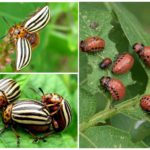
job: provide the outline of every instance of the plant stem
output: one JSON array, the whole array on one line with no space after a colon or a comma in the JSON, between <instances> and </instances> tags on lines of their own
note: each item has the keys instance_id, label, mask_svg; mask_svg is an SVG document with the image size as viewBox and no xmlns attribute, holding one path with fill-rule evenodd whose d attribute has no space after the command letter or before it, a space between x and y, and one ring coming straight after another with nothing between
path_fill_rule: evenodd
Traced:
<instances>
[{"instance_id":1,"label":"plant stem","mask_svg":"<svg viewBox=\"0 0 150 150\"><path fill-rule=\"evenodd\" d=\"M148 79L146 89L144 94L150 94L150 89L149 87L150 83L150 79L149 81L150 76L149 73L150 75L150 70L146 68L146 72L148 76Z\"/></svg>"},{"instance_id":2,"label":"plant stem","mask_svg":"<svg viewBox=\"0 0 150 150\"><path fill-rule=\"evenodd\" d=\"M88 128L97 124L98 123L103 121L109 118L110 118L115 115L121 111L125 110L132 107L133 106L134 106L139 103L139 96L138 96L134 97L134 98L127 101L121 103L117 105L112 108L102 111L96 114L93 117L92 116L88 122L84 122L80 124L80 131L82 132L86 130Z\"/></svg>"}]
</instances>

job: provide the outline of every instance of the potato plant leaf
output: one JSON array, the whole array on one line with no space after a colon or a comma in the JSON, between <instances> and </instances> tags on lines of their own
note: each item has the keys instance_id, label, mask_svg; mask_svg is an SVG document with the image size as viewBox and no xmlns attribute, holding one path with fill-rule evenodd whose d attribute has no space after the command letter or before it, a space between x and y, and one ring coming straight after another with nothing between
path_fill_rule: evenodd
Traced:
<instances>
[{"instance_id":1,"label":"potato plant leaf","mask_svg":"<svg viewBox=\"0 0 150 150\"><path fill-rule=\"evenodd\" d=\"M132 13L127 10L121 3L80 3L80 40L84 40L86 38L90 36L99 36L105 40L106 46L103 51L95 54L90 54L84 53L80 51L80 72L81 70L80 90L81 96L86 90L88 94L82 97L82 102L80 102L80 114L86 114L84 109L81 108L86 107L86 110L90 110L93 106L86 104L86 98L90 94L91 103L96 102L96 111L92 116L88 115L83 117L88 119L85 121L81 116L80 123L80 147L129 147L148 147L147 143L142 139L135 143L132 141L131 134L131 130L133 129L135 122L139 120L145 116L145 115L141 110L139 106L140 98L144 93L150 93L150 89L148 87L150 81L148 76L150 75L149 70L143 63L135 53L132 48L133 44L138 41L142 42L146 45L150 44L149 42L150 37L147 35L139 22ZM111 68L105 71L101 70L98 66L99 62L106 57L110 57L113 61L116 54L124 52L130 52L133 56L135 60L135 64L128 74L120 75L115 75L111 73ZM109 94L103 90L100 86L99 79L103 76L108 76L120 79L126 87L126 95L123 101L117 102L112 102ZM98 27L94 28L91 28L91 23L97 22ZM93 97L96 97L96 101L95 100Z\"/></svg>"}]
</instances>

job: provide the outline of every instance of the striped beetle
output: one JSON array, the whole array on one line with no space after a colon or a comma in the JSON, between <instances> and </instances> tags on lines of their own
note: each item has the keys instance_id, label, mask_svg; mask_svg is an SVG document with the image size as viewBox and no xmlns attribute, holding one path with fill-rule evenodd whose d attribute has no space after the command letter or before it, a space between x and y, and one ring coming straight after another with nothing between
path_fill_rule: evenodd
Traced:
<instances>
[{"instance_id":1,"label":"striped beetle","mask_svg":"<svg viewBox=\"0 0 150 150\"><path fill-rule=\"evenodd\" d=\"M3 108L2 116L3 122L5 126L2 130L1 128L1 133L5 131L5 129L11 126L11 127L15 133L15 134L17 138L17 145L19 146L20 141L19 140L20 136L19 135L16 131L15 129L16 125L19 125L24 128L27 132L31 134L34 139L34 141L41 140L42 138L42 140L49 135L53 133L53 131L51 131L51 122L52 120L50 114L46 108L42 103L35 100L24 100L22 101L18 101L14 103L10 104L4 109ZM39 137L34 133L45 133L44 136Z\"/></svg>"},{"instance_id":2,"label":"striped beetle","mask_svg":"<svg viewBox=\"0 0 150 150\"><path fill-rule=\"evenodd\" d=\"M36 12L32 17L28 19L28 20L21 24L15 25L14 26L10 28L8 33L10 37L10 38L13 42L13 45L16 47L17 51L17 57L16 66L16 70L20 70L25 67L27 66L31 59L31 55L32 53L31 48L33 48L38 45L39 41L39 35L37 32L43 28L47 25L50 19L50 11L48 6L46 6Z\"/></svg>"},{"instance_id":3,"label":"striped beetle","mask_svg":"<svg viewBox=\"0 0 150 150\"><path fill-rule=\"evenodd\" d=\"M0 108L1 108L12 102L16 100L20 97L20 91L21 93L20 88L20 87L17 83L17 82L13 80L8 78L3 78L5 79L1 79L0 82Z\"/></svg>"},{"instance_id":4,"label":"striped beetle","mask_svg":"<svg viewBox=\"0 0 150 150\"><path fill-rule=\"evenodd\" d=\"M54 93L44 94L43 90L40 88L39 88L40 90L43 94L42 98L42 102L48 109L52 117L52 125L55 131L61 131L68 127L71 122L72 116L71 108L68 102L63 97L58 94Z\"/></svg>"}]
</instances>

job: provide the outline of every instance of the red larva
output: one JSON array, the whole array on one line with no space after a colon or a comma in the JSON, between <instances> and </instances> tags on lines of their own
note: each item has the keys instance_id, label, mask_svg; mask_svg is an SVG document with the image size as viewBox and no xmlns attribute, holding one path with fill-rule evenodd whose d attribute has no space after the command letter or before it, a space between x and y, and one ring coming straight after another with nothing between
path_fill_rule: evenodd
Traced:
<instances>
[{"instance_id":1,"label":"red larva","mask_svg":"<svg viewBox=\"0 0 150 150\"><path fill-rule=\"evenodd\" d=\"M147 96L143 96L140 101L140 105L143 110L149 112L150 112L150 95L145 95Z\"/></svg>"},{"instance_id":2,"label":"red larva","mask_svg":"<svg viewBox=\"0 0 150 150\"><path fill-rule=\"evenodd\" d=\"M105 58L100 62L99 66L101 69L105 69L109 67L112 63L112 60L109 58Z\"/></svg>"},{"instance_id":3,"label":"red larva","mask_svg":"<svg viewBox=\"0 0 150 150\"><path fill-rule=\"evenodd\" d=\"M116 60L112 68L112 73L117 74L122 74L126 73L132 68L134 63L134 59L131 54L127 53L125 53L120 55L119 55Z\"/></svg>"},{"instance_id":4,"label":"red larva","mask_svg":"<svg viewBox=\"0 0 150 150\"><path fill-rule=\"evenodd\" d=\"M135 43L133 46L134 51L136 52L148 67L150 67L150 46L145 46L141 43Z\"/></svg>"},{"instance_id":5,"label":"red larva","mask_svg":"<svg viewBox=\"0 0 150 150\"><path fill-rule=\"evenodd\" d=\"M92 37L88 37L87 39L80 41L80 48L82 52L89 52L89 53L101 51L105 46L105 41L99 37L98 36L94 36Z\"/></svg>"},{"instance_id":6,"label":"red larva","mask_svg":"<svg viewBox=\"0 0 150 150\"><path fill-rule=\"evenodd\" d=\"M100 81L100 82L102 86L103 87L109 91L111 95L114 100L120 100L124 98L126 91L125 87L121 81L117 79L112 78L107 76L105 76L101 78Z\"/></svg>"}]
</instances>

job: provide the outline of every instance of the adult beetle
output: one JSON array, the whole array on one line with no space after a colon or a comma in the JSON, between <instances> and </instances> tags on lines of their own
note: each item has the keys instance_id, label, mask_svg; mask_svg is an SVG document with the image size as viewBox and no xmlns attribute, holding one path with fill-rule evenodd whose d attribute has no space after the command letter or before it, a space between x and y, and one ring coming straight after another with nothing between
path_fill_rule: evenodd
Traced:
<instances>
[{"instance_id":1,"label":"adult beetle","mask_svg":"<svg viewBox=\"0 0 150 150\"><path fill-rule=\"evenodd\" d=\"M58 94L54 93L44 94L43 90L40 88L39 88L40 90L43 94L42 98L42 102L48 109L51 115L52 119L52 124L55 131L59 131L59 132L63 130L68 127L71 122L72 117L71 108L68 102L63 97Z\"/></svg>"},{"instance_id":2,"label":"adult beetle","mask_svg":"<svg viewBox=\"0 0 150 150\"><path fill-rule=\"evenodd\" d=\"M4 109L3 108L2 116L3 124L4 122L5 126L2 130L1 128L1 133L5 131L5 129L11 126L16 135L17 139L17 144L19 147L19 135L16 131L15 127L18 125L22 126L23 128L33 136L34 140L35 141L43 139L50 134L54 133L51 130L51 125L52 119L50 115L50 114L46 108L42 103L35 100L25 100L23 101L18 101L14 103L10 104ZM40 137L36 136L35 133L45 133L45 135Z\"/></svg>"},{"instance_id":3,"label":"adult beetle","mask_svg":"<svg viewBox=\"0 0 150 150\"><path fill-rule=\"evenodd\" d=\"M22 69L28 65L31 59L32 51L31 49L38 45L39 43L39 36L38 31L39 31L47 25L50 19L50 11L48 6L46 6L40 9L35 13L27 20L20 24L15 25L9 29L8 34L12 43L16 48L17 50L17 54L16 69L17 71Z\"/></svg>"}]
</instances>

